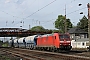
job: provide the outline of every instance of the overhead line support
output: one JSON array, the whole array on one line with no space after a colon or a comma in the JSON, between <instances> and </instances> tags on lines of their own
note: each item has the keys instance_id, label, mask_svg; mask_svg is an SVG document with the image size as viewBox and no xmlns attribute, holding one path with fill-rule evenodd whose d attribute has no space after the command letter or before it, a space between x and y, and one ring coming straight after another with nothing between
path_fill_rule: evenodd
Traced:
<instances>
[{"instance_id":1,"label":"overhead line support","mask_svg":"<svg viewBox=\"0 0 90 60\"><path fill-rule=\"evenodd\" d=\"M89 52L90 50L90 3L87 4L88 12L88 29L89 41Z\"/></svg>"}]
</instances>

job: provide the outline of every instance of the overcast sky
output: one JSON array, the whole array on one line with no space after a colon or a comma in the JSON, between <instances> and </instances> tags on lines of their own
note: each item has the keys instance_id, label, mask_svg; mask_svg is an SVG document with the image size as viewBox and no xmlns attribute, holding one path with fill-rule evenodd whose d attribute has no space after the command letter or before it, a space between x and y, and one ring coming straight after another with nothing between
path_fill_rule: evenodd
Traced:
<instances>
[{"instance_id":1,"label":"overcast sky","mask_svg":"<svg viewBox=\"0 0 90 60\"><path fill-rule=\"evenodd\" d=\"M3 27L9 28L7 27L12 28L20 28L21 25L23 27L21 28L29 29L29 24L31 29L34 26L38 26L36 25L42 26L47 29L55 29L54 27L54 23L53 25L54 21L58 18L58 15L65 15L65 3L66 5L66 17L70 19L73 24L76 25L80 18L81 19L85 14L87 17L87 3L90 3L90 0L0 0L0 28L5 28ZM78 6L79 3L82 3L82 6ZM78 14L81 12L83 12L83 13L83 15L82 15Z\"/></svg>"}]
</instances>

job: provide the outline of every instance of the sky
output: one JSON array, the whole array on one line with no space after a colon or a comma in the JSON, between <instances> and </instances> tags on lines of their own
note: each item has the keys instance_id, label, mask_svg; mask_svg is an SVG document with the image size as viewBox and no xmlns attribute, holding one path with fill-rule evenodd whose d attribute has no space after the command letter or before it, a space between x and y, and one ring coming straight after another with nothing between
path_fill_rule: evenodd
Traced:
<instances>
[{"instance_id":1,"label":"sky","mask_svg":"<svg viewBox=\"0 0 90 60\"><path fill-rule=\"evenodd\" d=\"M87 3L90 3L90 0L0 0L0 28L20 28L27 29L31 28L35 26L42 26L46 29L55 29L54 24L54 23L58 17L58 15L63 15L64 17L65 13L65 4L66 6L66 18L69 18L71 22L75 25L78 23L81 18L85 15L87 17L88 14ZM79 6L77 5L81 3L81 4L83 5ZM84 12L83 13L81 16L80 12Z\"/></svg>"}]
</instances>

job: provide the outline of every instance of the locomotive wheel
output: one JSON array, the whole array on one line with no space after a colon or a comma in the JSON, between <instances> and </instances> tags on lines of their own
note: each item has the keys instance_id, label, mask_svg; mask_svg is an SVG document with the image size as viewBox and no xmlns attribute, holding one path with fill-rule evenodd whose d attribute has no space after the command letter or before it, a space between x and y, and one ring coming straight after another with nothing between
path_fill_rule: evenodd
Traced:
<instances>
[{"instance_id":1,"label":"locomotive wheel","mask_svg":"<svg viewBox=\"0 0 90 60\"><path fill-rule=\"evenodd\" d=\"M43 47L40 47L40 51L44 50L43 49Z\"/></svg>"},{"instance_id":2,"label":"locomotive wheel","mask_svg":"<svg viewBox=\"0 0 90 60\"><path fill-rule=\"evenodd\" d=\"M50 47L49 50L51 52L55 52L55 49L52 47Z\"/></svg>"},{"instance_id":3,"label":"locomotive wheel","mask_svg":"<svg viewBox=\"0 0 90 60\"><path fill-rule=\"evenodd\" d=\"M59 49L57 49L56 52L58 52L58 53L62 51Z\"/></svg>"},{"instance_id":4,"label":"locomotive wheel","mask_svg":"<svg viewBox=\"0 0 90 60\"><path fill-rule=\"evenodd\" d=\"M52 52L55 52L55 48L53 47L51 48Z\"/></svg>"},{"instance_id":5,"label":"locomotive wheel","mask_svg":"<svg viewBox=\"0 0 90 60\"><path fill-rule=\"evenodd\" d=\"M52 52L51 47L49 47L49 51Z\"/></svg>"}]
</instances>

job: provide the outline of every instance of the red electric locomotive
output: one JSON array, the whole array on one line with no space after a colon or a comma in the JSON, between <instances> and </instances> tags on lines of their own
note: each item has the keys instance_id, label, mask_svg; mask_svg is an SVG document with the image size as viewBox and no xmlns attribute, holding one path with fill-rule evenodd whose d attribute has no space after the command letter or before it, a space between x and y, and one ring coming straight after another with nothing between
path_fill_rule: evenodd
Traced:
<instances>
[{"instance_id":1,"label":"red electric locomotive","mask_svg":"<svg viewBox=\"0 0 90 60\"><path fill-rule=\"evenodd\" d=\"M37 38L37 49L44 50L56 51L63 50L71 50L72 46L71 48L71 42L69 34L65 34L55 33L54 34L50 34L42 35L38 37Z\"/></svg>"}]
</instances>

